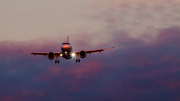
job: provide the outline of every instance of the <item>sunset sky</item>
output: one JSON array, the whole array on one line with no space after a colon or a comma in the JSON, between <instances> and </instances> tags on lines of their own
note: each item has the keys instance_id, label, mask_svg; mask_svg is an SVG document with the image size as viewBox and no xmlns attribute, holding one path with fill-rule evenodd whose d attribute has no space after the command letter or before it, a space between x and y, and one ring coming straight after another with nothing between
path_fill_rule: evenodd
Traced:
<instances>
[{"instance_id":1,"label":"sunset sky","mask_svg":"<svg viewBox=\"0 0 180 101\"><path fill-rule=\"evenodd\" d=\"M63 0L0 0L0 101L180 101L180 15L180 0L77 0L73 1ZM81 59L81 63L75 63L75 58L68 60L59 57L60 64L56 64L45 56L34 56L30 54L20 54L19 47L24 51L49 52L51 51L56 52L61 51L60 48L61 43L66 40L67 35L74 50L83 50L107 48L116 45L115 49L89 55L89 53L85 59Z\"/></svg>"}]
</instances>

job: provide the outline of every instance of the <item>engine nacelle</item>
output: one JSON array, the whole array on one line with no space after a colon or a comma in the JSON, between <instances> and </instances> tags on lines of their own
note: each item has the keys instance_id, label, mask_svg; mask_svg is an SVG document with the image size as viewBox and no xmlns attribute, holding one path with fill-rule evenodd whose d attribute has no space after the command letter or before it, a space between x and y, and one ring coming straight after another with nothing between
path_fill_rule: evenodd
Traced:
<instances>
[{"instance_id":1,"label":"engine nacelle","mask_svg":"<svg viewBox=\"0 0 180 101\"><path fill-rule=\"evenodd\" d=\"M48 58L51 60L53 60L55 58L55 54L53 52L49 52L48 54Z\"/></svg>"},{"instance_id":2,"label":"engine nacelle","mask_svg":"<svg viewBox=\"0 0 180 101\"><path fill-rule=\"evenodd\" d=\"M80 56L81 58L85 58L86 56L86 52L82 50L81 52L80 50Z\"/></svg>"}]
</instances>

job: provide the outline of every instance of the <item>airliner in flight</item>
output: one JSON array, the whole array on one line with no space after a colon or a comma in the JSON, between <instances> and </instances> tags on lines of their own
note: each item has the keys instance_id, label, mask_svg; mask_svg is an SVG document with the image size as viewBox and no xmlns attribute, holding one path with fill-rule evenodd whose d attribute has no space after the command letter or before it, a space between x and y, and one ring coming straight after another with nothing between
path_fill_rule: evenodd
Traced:
<instances>
[{"instance_id":1,"label":"airliner in flight","mask_svg":"<svg viewBox=\"0 0 180 101\"><path fill-rule=\"evenodd\" d=\"M80 62L80 61L79 57L84 58L86 57L86 54L89 54L97 52L102 52L102 51L115 48L115 47L101 49L91 50L85 50L77 51L73 51L72 48L71 44L69 43L69 39L67 36L67 41L65 41L62 43L60 49L61 47L61 52L26 52L18 50L22 53L29 53L35 56L35 55L39 55L48 56L49 59L52 60L56 57L55 63L59 63L59 62L58 58L61 57L67 59L71 59L73 57L77 57L76 62L76 63L79 62Z\"/></svg>"}]
</instances>

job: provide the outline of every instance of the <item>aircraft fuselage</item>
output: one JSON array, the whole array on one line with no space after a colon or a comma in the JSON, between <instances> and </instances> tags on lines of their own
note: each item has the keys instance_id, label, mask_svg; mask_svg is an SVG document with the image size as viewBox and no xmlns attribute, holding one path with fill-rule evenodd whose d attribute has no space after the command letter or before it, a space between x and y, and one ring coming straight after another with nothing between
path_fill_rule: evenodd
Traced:
<instances>
[{"instance_id":1,"label":"aircraft fuselage","mask_svg":"<svg viewBox=\"0 0 180 101\"><path fill-rule=\"evenodd\" d=\"M71 44L67 41L66 41L64 42L63 42L61 46L61 50L63 54L62 55L63 58L67 59L71 59L72 57L71 52L72 54L72 48Z\"/></svg>"}]
</instances>

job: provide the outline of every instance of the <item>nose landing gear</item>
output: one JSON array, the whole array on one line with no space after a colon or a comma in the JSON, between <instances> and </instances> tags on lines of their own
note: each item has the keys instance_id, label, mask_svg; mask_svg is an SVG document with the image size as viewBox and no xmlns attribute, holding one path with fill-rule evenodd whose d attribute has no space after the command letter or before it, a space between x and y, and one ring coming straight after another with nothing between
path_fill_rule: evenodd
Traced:
<instances>
[{"instance_id":1,"label":"nose landing gear","mask_svg":"<svg viewBox=\"0 0 180 101\"><path fill-rule=\"evenodd\" d=\"M58 63L59 65L59 60L55 60L55 64Z\"/></svg>"},{"instance_id":2,"label":"nose landing gear","mask_svg":"<svg viewBox=\"0 0 180 101\"><path fill-rule=\"evenodd\" d=\"M80 59L76 59L76 63L79 62L80 64Z\"/></svg>"}]
</instances>

